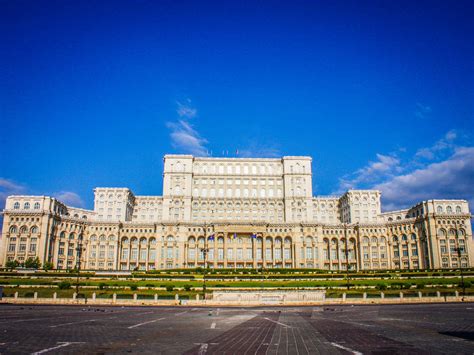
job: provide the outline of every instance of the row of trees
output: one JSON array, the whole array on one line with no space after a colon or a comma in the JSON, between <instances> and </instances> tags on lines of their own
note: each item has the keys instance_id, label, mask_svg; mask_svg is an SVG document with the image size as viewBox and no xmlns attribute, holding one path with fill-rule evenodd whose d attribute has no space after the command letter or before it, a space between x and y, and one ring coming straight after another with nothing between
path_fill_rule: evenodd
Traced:
<instances>
[{"instance_id":1,"label":"row of trees","mask_svg":"<svg viewBox=\"0 0 474 355\"><path fill-rule=\"evenodd\" d=\"M40 269L41 267L41 263L38 257L34 258L30 257L23 262L21 262L17 260L13 260L7 261L5 265L8 269L12 270L18 267L21 267L31 269ZM45 262L43 266L43 269L47 271L47 270L51 270L53 268L53 264L50 262Z\"/></svg>"}]
</instances>

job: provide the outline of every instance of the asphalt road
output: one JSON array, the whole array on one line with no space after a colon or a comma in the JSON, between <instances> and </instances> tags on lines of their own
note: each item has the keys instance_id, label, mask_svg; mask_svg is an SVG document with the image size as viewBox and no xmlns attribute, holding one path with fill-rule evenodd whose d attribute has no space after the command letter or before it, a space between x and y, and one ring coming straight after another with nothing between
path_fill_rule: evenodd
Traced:
<instances>
[{"instance_id":1,"label":"asphalt road","mask_svg":"<svg viewBox=\"0 0 474 355\"><path fill-rule=\"evenodd\" d=\"M389 305L302 307L220 308L154 307L101 307L0 305L0 354L21 353L118 353L255 354L331 354L350 353L355 354L394 353L407 354L439 353L474 354L474 303L461 304Z\"/></svg>"}]
</instances>

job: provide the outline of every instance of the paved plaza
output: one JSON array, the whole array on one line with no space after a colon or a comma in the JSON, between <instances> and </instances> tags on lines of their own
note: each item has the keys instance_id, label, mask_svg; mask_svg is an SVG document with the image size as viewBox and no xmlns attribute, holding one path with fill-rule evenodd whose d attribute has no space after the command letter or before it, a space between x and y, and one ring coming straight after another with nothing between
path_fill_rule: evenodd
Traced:
<instances>
[{"instance_id":1,"label":"paved plaza","mask_svg":"<svg viewBox=\"0 0 474 355\"><path fill-rule=\"evenodd\" d=\"M109 307L0 305L0 354L21 353L116 353L255 354L327 354L348 353L357 354L390 353L411 354L430 353L474 354L474 303L461 304L393 305L298 307L222 308L150 307Z\"/></svg>"}]
</instances>

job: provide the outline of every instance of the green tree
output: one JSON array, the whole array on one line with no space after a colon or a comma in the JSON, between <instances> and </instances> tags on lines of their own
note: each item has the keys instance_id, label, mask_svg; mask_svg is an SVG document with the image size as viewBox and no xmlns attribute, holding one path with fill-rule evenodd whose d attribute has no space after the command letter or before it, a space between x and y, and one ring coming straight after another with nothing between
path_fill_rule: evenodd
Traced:
<instances>
[{"instance_id":1,"label":"green tree","mask_svg":"<svg viewBox=\"0 0 474 355\"><path fill-rule=\"evenodd\" d=\"M5 267L11 270L13 270L15 268L16 268L21 264L16 260L9 260L8 262L7 260Z\"/></svg>"},{"instance_id":2,"label":"green tree","mask_svg":"<svg viewBox=\"0 0 474 355\"><path fill-rule=\"evenodd\" d=\"M41 263L38 257L34 258L30 257L25 261L24 266L26 268L37 269L41 267Z\"/></svg>"},{"instance_id":3,"label":"green tree","mask_svg":"<svg viewBox=\"0 0 474 355\"><path fill-rule=\"evenodd\" d=\"M53 263L48 261L46 261L43 266L43 269L46 271L52 270L53 268Z\"/></svg>"}]
</instances>

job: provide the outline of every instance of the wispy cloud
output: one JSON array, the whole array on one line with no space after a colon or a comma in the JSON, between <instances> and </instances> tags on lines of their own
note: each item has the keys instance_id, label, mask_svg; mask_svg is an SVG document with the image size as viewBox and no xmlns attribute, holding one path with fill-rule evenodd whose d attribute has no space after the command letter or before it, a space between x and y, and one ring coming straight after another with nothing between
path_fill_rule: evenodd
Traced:
<instances>
[{"instance_id":1,"label":"wispy cloud","mask_svg":"<svg viewBox=\"0 0 474 355\"><path fill-rule=\"evenodd\" d=\"M208 151L205 145L209 142L200 135L190 122L190 119L194 118L197 114L197 110L191 106L191 102L188 100L184 103L178 102L177 114L179 118L175 121L170 121L165 124L170 130L171 143L173 147L183 153L188 153L199 156L208 156Z\"/></svg>"},{"instance_id":2,"label":"wispy cloud","mask_svg":"<svg viewBox=\"0 0 474 355\"><path fill-rule=\"evenodd\" d=\"M417 118L424 119L432 112L432 108L429 106L418 102L417 104L416 102L416 108L414 113Z\"/></svg>"},{"instance_id":3,"label":"wispy cloud","mask_svg":"<svg viewBox=\"0 0 474 355\"><path fill-rule=\"evenodd\" d=\"M469 200L471 206L474 206L474 147L461 147L455 149L455 151L450 157L443 161L429 164L425 167L390 179L374 186L375 189L381 190L385 205L384 207L388 209L396 209L409 206L423 200L437 198L442 198L465 199Z\"/></svg>"},{"instance_id":4,"label":"wispy cloud","mask_svg":"<svg viewBox=\"0 0 474 355\"><path fill-rule=\"evenodd\" d=\"M450 130L439 140L432 146L419 149L416 153L414 157L425 159L432 160L436 158L438 154L454 148L455 146L455 139L457 138L457 134L455 130Z\"/></svg>"},{"instance_id":5,"label":"wispy cloud","mask_svg":"<svg viewBox=\"0 0 474 355\"><path fill-rule=\"evenodd\" d=\"M365 185L369 183L373 183L381 179L389 177L401 171L400 160L394 153L390 155L376 154L377 159L369 162L366 166L358 170L339 179L339 189L334 193L340 193L352 188L355 188L361 185Z\"/></svg>"},{"instance_id":6,"label":"wispy cloud","mask_svg":"<svg viewBox=\"0 0 474 355\"><path fill-rule=\"evenodd\" d=\"M4 178L0 178L0 209L3 209L5 206L5 202L7 197L11 195L20 194L21 194L25 193L26 189L24 185L9 179Z\"/></svg>"},{"instance_id":7,"label":"wispy cloud","mask_svg":"<svg viewBox=\"0 0 474 355\"><path fill-rule=\"evenodd\" d=\"M238 151L238 156L245 158L272 158L281 157L281 152L277 147L268 145L263 145L256 143L252 143L252 144Z\"/></svg>"},{"instance_id":8,"label":"wispy cloud","mask_svg":"<svg viewBox=\"0 0 474 355\"><path fill-rule=\"evenodd\" d=\"M80 196L77 193L69 191L61 191L59 192L53 193L52 195L60 201L69 206L78 207L84 207L84 202Z\"/></svg>"},{"instance_id":9,"label":"wispy cloud","mask_svg":"<svg viewBox=\"0 0 474 355\"><path fill-rule=\"evenodd\" d=\"M177 102L178 107L177 109L177 113L180 117L184 117L189 119L195 117L197 113L197 109L192 107L191 105L191 101L189 99L185 101L187 102L185 103Z\"/></svg>"},{"instance_id":10,"label":"wispy cloud","mask_svg":"<svg viewBox=\"0 0 474 355\"><path fill-rule=\"evenodd\" d=\"M385 210L404 208L423 200L435 198L457 198L469 200L472 207L474 202L474 149L473 145L462 146L457 143L458 133L451 129L440 139L431 146L418 149L413 155L403 159L396 154L385 155L377 153L377 159L369 162L366 166L340 179L337 193L341 193L351 188L362 188L377 189L382 191L383 206Z\"/></svg>"}]
</instances>

